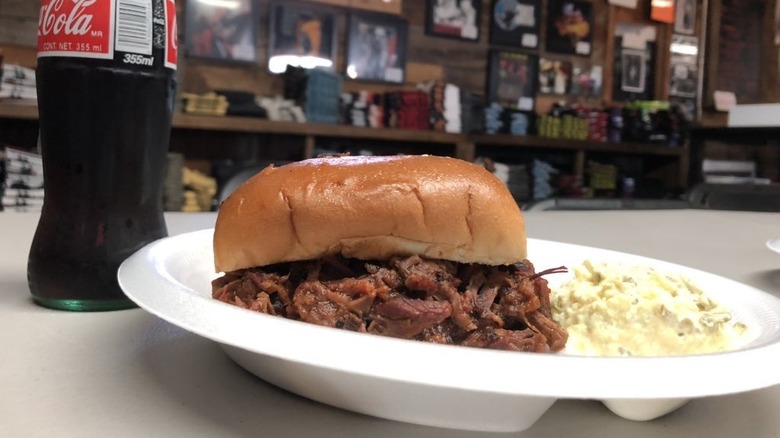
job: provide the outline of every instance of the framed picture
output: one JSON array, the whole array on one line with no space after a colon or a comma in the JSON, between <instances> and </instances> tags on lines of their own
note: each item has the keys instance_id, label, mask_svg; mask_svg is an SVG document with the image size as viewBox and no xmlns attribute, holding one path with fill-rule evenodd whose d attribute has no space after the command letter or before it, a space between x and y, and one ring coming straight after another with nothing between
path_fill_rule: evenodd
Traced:
<instances>
[{"instance_id":1,"label":"framed picture","mask_svg":"<svg viewBox=\"0 0 780 438\"><path fill-rule=\"evenodd\" d=\"M646 65L645 60L646 55L644 51L628 49L623 49L621 53L621 90L628 92L639 93L643 93L645 90L646 73L645 69Z\"/></svg>"},{"instance_id":2,"label":"framed picture","mask_svg":"<svg viewBox=\"0 0 780 438\"><path fill-rule=\"evenodd\" d=\"M405 79L406 49L407 39L407 22L393 15L366 13L351 13L349 21L349 29L346 74L350 79L396 83L403 83Z\"/></svg>"},{"instance_id":3,"label":"framed picture","mask_svg":"<svg viewBox=\"0 0 780 438\"><path fill-rule=\"evenodd\" d=\"M434 36L443 37L475 42L479 40L482 5L482 0L427 0L426 34Z\"/></svg>"},{"instance_id":4,"label":"framed picture","mask_svg":"<svg viewBox=\"0 0 780 438\"><path fill-rule=\"evenodd\" d=\"M549 0L546 27L546 50L550 52L590 56L592 49L593 19L592 15L593 4L587 1L571 0Z\"/></svg>"},{"instance_id":5,"label":"framed picture","mask_svg":"<svg viewBox=\"0 0 780 438\"><path fill-rule=\"evenodd\" d=\"M684 97L697 97L698 77L698 70L696 64L684 63L678 63L672 62L671 64L670 85L669 94L673 96Z\"/></svg>"},{"instance_id":6,"label":"framed picture","mask_svg":"<svg viewBox=\"0 0 780 438\"><path fill-rule=\"evenodd\" d=\"M698 70L698 38L694 36L676 35L672 35L672 43L670 47L670 81L669 94L673 96L693 98L697 96L699 79Z\"/></svg>"},{"instance_id":7,"label":"framed picture","mask_svg":"<svg viewBox=\"0 0 780 438\"><path fill-rule=\"evenodd\" d=\"M185 43L186 52L189 57L225 61L252 63L257 63L256 41L257 25L256 13L253 0L236 0L222 3L211 2L191 1L186 4Z\"/></svg>"},{"instance_id":8,"label":"framed picture","mask_svg":"<svg viewBox=\"0 0 780 438\"><path fill-rule=\"evenodd\" d=\"M675 12L674 31L682 34L693 35L695 32L697 9L697 0L677 0Z\"/></svg>"},{"instance_id":9,"label":"framed picture","mask_svg":"<svg viewBox=\"0 0 780 438\"><path fill-rule=\"evenodd\" d=\"M507 108L525 111L533 111L537 86L539 60L537 56L520 52L497 50L492 50L490 56L489 71L487 89L488 102L495 102Z\"/></svg>"},{"instance_id":10,"label":"framed picture","mask_svg":"<svg viewBox=\"0 0 780 438\"><path fill-rule=\"evenodd\" d=\"M589 98L599 97L602 91L603 71L602 66L584 66L575 64L572 69L572 74L570 94L577 96Z\"/></svg>"},{"instance_id":11,"label":"framed picture","mask_svg":"<svg viewBox=\"0 0 780 438\"><path fill-rule=\"evenodd\" d=\"M270 10L268 69L273 73L283 73L288 65L296 67L311 68L319 67L331 69L335 68L337 51L336 38L336 11L330 8L303 3L285 1L273 3Z\"/></svg>"},{"instance_id":12,"label":"framed picture","mask_svg":"<svg viewBox=\"0 0 780 438\"><path fill-rule=\"evenodd\" d=\"M569 93L572 76L572 63L568 61L564 61L541 58L539 61L539 92L543 93L560 95Z\"/></svg>"},{"instance_id":13,"label":"framed picture","mask_svg":"<svg viewBox=\"0 0 780 438\"><path fill-rule=\"evenodd\" d=\"M491 8L490 25L490 34L489 39L491 44L502 45L521 48L533 49L538 48L541 16L541 0L494 0Z\"/></svg>"}]
</instances>

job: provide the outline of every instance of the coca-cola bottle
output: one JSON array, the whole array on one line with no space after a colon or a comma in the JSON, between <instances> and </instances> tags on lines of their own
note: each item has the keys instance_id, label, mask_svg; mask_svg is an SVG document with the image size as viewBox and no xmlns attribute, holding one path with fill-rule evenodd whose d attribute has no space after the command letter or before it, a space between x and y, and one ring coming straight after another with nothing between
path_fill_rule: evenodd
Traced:
<instances>
[{"instance_id":1,"label":"coca-cola bottle","mask_svg":"<svg viewBox=\"0 0 780 438\"><path fill-rule=\"evenodd\" d=\"M46 307L80 311L108 310L132 307L133 303L122 293L117 281L117 270L122 261L146 244L167 235L162 206L163 186L175 93L175 71L177 62L176 11L174 0L43 0L39 18L37 80L41 147L44 171L44 205L28 259L28 282L34 301Z\"/></svg>"}]
</instances>

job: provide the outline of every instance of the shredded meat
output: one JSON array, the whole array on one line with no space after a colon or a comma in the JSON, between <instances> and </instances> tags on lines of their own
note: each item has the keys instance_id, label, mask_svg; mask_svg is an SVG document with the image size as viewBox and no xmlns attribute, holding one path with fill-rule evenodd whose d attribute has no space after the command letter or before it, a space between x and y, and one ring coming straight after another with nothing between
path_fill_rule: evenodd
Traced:
<instances>
[{"instance_id":1,"label":"shredded meat","mask_svg":"<svg viewBox=\"0 0 780 438\"><path fill-rule=\"evenodd\" d=\"M386 262L372 261L368 262L331 256L317 261L287 263L228 273L212 282L213 298L247 309L330 327L435 343L460 345L472 347L534 352L560 351L565 345L568 334L552 320L548 283L535 270L528 260L509 266L492 266L423 259L417 256L394 258Z\"/></svg>"}]
</instances>

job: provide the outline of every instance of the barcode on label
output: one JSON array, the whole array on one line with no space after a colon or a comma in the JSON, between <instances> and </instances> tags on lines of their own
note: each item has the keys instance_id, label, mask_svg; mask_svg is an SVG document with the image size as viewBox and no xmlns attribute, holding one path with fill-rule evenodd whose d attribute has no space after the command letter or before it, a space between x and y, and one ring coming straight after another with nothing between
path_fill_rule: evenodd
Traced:
<instances>
[{"instance_id":1,"label":"barcode on label","mask_svg":"<svg viewBox=\"0 0 780 438\"><path fill-rule=\"evenodd\" d=\"M117 0L116 39L115 50L120 51L148 55L152 55L152 39L153 35L152 24L152 2L149 0Z\"/></svg>"}]
</instances>

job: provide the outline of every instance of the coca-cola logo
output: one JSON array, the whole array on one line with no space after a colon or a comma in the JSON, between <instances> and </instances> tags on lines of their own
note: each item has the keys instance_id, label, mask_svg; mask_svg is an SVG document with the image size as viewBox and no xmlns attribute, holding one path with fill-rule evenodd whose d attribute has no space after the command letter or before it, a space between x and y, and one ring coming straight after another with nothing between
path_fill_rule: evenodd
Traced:
<instances>
[{"instance_id":1,"label":"coca-cola logo","mask_svg":"<svg viewBox=\"0 0 780 438\"><path fill-rule=\"evenodd\" d=\"M109 59L113 57L113 30L114 8L117 0L42 0L38 26L38 56L67 56Z\"/></svg>"},{"instance_id":2,"label":"coca-cola logo","mask_svg":"<svg viewBox=\"0 0 780 438\"><path fill-rule=\"evenodd\" d=\"M44 3L41 8L38 33L43 36L51 34L49 33L82 36L88 34L92 28L93 14L86 14L87 10L99 0L69 0L70 8L62 9L67 0L54 0L47 4Z\"/></svg>"},{"instance_id":3,"label":"coca-cola logo","mask_svg":"<svg viewBox=\"0 0 780 438\"><path fill-rule=\"evenodd\" d=\"M176 9L175 0L166 0L165 6L166 22L166 51L165 66L172 69L176 69L178 60L178 35Z\"/></svg>"}]
</instances>

